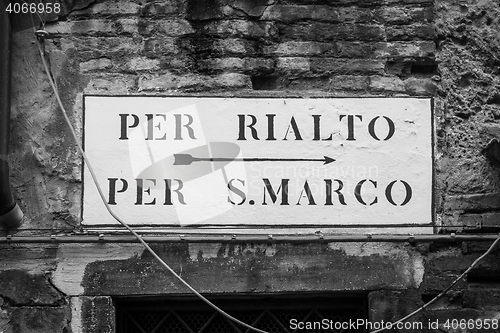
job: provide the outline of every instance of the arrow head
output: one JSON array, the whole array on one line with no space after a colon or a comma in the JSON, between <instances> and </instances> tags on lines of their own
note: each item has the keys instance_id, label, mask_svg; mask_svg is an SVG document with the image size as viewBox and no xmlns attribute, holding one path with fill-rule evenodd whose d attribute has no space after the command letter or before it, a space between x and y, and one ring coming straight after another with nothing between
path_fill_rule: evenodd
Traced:
<instances>
[{"instance_id":1,"label":"arrow head","mask_svg":"<svg viewBox=\"0 0 500 333\"><path fill-rule=\"evenodd\" d=\"M173 165L190 165L194 160L191 154L173 154L174 158L174 162Z\"/></svg>"},{"instance_id":2,"label":"arrow head","mask_svg":"<svg viewBox=\"0 0 500 333\"><path fill-rule=\"evenodd\" d=\"M324 165L331 163L337 160L334 159L326 156L325 156L324 157Z\"/></svg>"}]
</instances>

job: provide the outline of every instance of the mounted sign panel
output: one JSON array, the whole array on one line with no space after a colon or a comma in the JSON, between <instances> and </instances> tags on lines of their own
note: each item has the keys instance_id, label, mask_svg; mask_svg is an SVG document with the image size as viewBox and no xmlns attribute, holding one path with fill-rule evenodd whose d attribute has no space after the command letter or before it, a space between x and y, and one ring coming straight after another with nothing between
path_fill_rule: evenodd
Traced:
<instances>
[{"instance_id":1,"label":"mounted sign panel","mask_svg":"<svg viewBox=\"0 0 500 333\"><path fill-rule=\"evenodd\" d=\"M375 227L382 233L432 232L433 214L433 133L432 100L420 98L241 98L122 96L84 96L84 146L109 204L116 213L131 225L275 227L325 227L366 233L367 228ZM118 223L107 213L86 167L84 171L83 225L113 225Z\"/></svg>"}]
</instances>

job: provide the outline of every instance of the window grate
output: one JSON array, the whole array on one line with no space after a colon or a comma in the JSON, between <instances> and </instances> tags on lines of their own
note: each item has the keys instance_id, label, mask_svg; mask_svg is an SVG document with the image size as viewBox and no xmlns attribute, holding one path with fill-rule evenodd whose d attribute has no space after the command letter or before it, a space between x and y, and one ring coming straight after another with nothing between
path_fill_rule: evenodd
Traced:
<instances>
[{"instance_id":1,"label":"window grate","mask_svg":"<svg viewBox=\"0 0 500 333\"><path fill-rule=\"evenodd\" d=\"M364 297L341 297L319 295L306 297L290 296L277 296L247 297L243 295L230 298L214 298L212 301L233 316L255 327L271 333L316 332L352 333L357 332L366 332L362 326L355 329L335 329L335 323L351 322L367 318L366 303ZM250 333L250 330L229 320L209 307L198 299L179 297L175 297L160 300L150 299L120 299L116 301L117 317L117 333ZM317 327L310 329L298 329L297 325L300 321ZM328 327L319 323L328 322Z\"/></svg>"}]
</instances>

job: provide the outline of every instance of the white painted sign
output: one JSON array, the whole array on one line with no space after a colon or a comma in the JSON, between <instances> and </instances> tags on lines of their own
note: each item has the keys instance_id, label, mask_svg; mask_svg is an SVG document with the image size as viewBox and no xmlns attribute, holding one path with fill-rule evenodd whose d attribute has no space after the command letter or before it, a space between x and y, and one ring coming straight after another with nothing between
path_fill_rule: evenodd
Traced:
<instances>
[{"instance_id":1,"label":"white painted sign","mask_svg":"<svg viewBox=\"0 0 500 333\"><path fill-rule=\"evenodd\" d=\"M379 232L406 233L408 226L419 232L432 232L433 212L432 194L433 178L433 133L431 100L419 98L327 98L323 99L273 98L232 98L105 96L84 96L84 146L108 201L114 211L130 224L182 226L320 226L365 233L367 228L378 227ZM83 223L87 225L117 224L106 211L86 167L84 171Z\"/></svg>"}]
</instances>

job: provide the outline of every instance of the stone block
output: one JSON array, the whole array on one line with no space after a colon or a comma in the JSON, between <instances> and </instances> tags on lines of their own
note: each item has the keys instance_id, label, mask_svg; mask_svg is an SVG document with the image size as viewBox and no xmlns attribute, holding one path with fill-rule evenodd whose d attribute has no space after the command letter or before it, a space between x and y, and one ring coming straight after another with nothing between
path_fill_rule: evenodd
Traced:
<instances>
[{"instance_id":1,"label":"stone block","mask_svg":"<svg viewBox=\"0 0 500 333\"><path fill-rule=\"evenodd\" d=\"M97 59L93 59L79 64L80 70L82 72L87 72L91 71L100 70L110 69L114 66L113 65L111 60L107 58L101 58Z\"/></svg>"},{"instance_id":2,"label":"stone block","mask_svg":"<svg viewBox=\"0 0 500 333\"><path fill-rule=\"evenodd\" d=\"M395 76L370 76L370 89L374 91L378 91L399 92L405 92L405 87L403 81L399 77Z\"/></svg>"},{"instance_id":3,"label":"stone block","mask_svg":"<svg viewBox=\"0 0 500 333\"><path fill-rule=\"evenodd\" d=\"M145 4L141 11L141 15L146 16L151 16L156 18L160 16L174 14L178 13L180 9L179 3L175 1L170 1L165 3L158 3L154 2Z\"/></svg>"},{"instance_id":4,"label":"stone block","mask_svg":"<svg viewBox=\"0 0 500 333\"><path fill-rule=\"evenodd\" d=\"M144 41L144 51L147 56L151 58L161 57L167 54L173 54L178 52L178 48L176 44L176 39L171 37L160 37L156 38L149 38Z\"/></svg>"},{"instance_id":5,"label":"stone block","mask_svg":"<svg viewBox=\"0 0 500 333\"><path fill-rule=\"evenodd\" d=\"M437 83L430 78L417 78L411 77L403 81L407 92L411 94L416 95L432 96L436 94L437 90Z\"/></svg>"},{"instance_id":6,"label":"stone block","mask_svg":"<svg viewBox=\"0 0 500 333\"><path fill-rule=\"evenodd\" d=\"M389 57L393 58L404 57L434 57L436 50L436 45L434 41L417 41L400 42L376 43L375 48L375 56L380 57Z\"/></svg>"},{"instance_id":7,"label":"stone block","mask_svg":"<svg viewBox=\"0 0 500 333\"><path fill-rule=\"evenodd\" d=\"M277 71L284 73L291 73L295 74L302 73L306 73L310 71L310 66L309 59L300 57L283 57L277 59L276 67Z\"/></svg>"},{"instance_id":8,"label":"stone block","mask_svg":"<svg viewBox=\"0 0 500 333\"><path fill-rule=\"evenodd\" d=\"M375 48L374 43L367 42L345 41L340 41L336 43L337 55L342 58L367 58L371 57L374 53Z\"/></svg>"},{"instance_id":9,"label":"stone block","mask_svg":"<svg viewBox=\"0 0 500 333\"><path fill-rule=\"evenodd\" d=\"M331 76L327 86L329 90L337 90L358 91L365 91L368 89L369 81L369 77L365 76L347 75L338 75L334 76Z\"/></svg>"},{"instance_id":10,"label":"stone block","mask_svg":"<svg viewBox=\"0 0 500 333\"><path fill-rule=\"evenodd\" d=\"M156 70L159 69L160 65L160 60L156 59L151 59L144 57L138 57L134 58L131 58L127 63L126 68L130 71Z\"/></svg>"},{"instance_id":11,"label":"stone block","mask_svg":"<svg viewBox=\"0 0 500 333\"><path fill-rule=\"evenodd\" d=\"M481 193L475 194L453 195L446 196L444 202L444 210L493 210L500 209L500 192L496 192L494 193Z\"/></svg>"},{"instance_id":12,"label":"stone block","mask_svg":"<svg viewBox=\"0 0 500 333\"><path fill-rule=\"evenodd\" d=\"M368 23L381 22L381 11L373 8L368 9L356 7L335 7L323 5L276 5L268 7L261 18L267 20L273 20L287 22L292 22L302 20L308 20L323 21L331 23L354 22Z\"/></svg>"}]
</instances>

